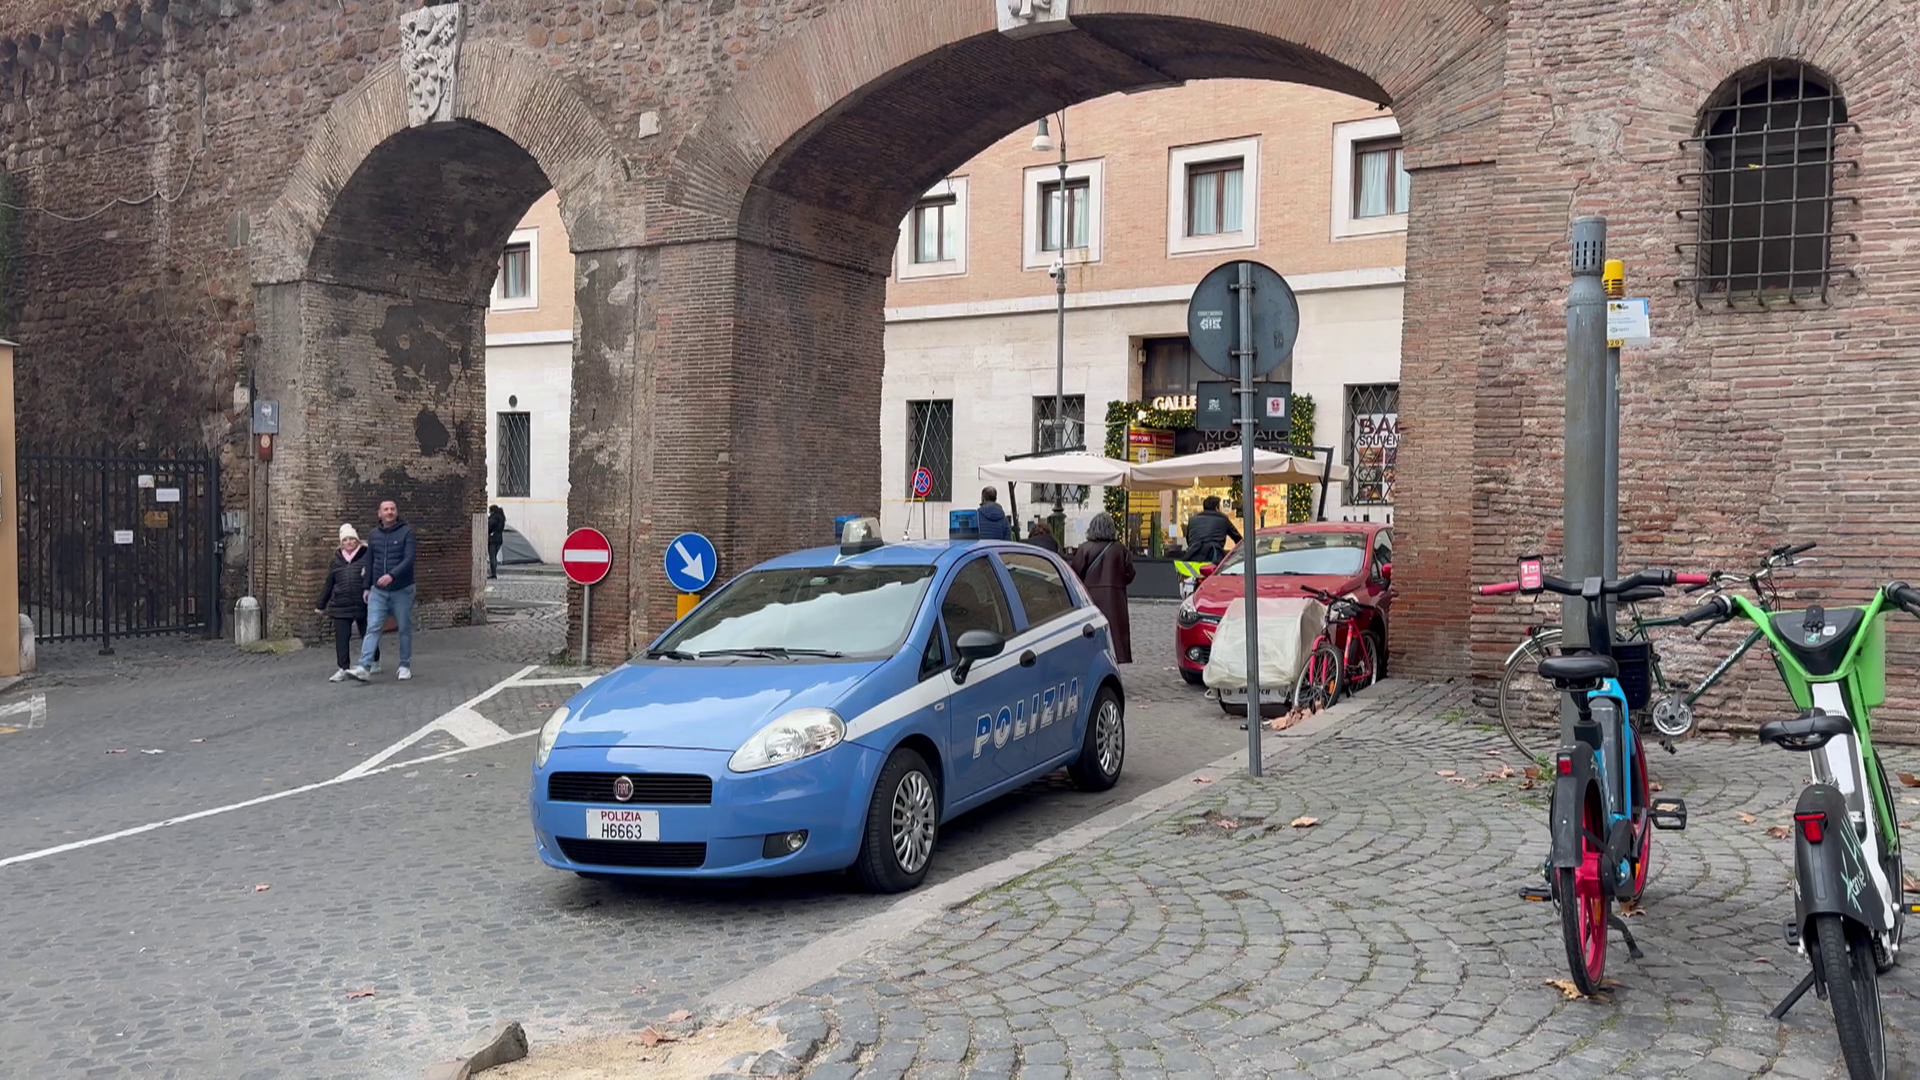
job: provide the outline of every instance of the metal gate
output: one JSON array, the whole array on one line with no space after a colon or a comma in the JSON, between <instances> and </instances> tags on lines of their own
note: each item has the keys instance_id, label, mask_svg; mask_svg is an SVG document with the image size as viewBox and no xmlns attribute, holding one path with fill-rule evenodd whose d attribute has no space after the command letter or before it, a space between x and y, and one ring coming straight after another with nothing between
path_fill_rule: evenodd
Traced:
<instances>
[{"instance_id":1,"label":"metal gate","mask_svg":"<svg viewBox=\"0 0 1920 1080\"><path fill-rule=\"evenodd\" d=\"M22 613L31 616L38 641L99 639L105 654L116 637L187 633L219 635L219 471L216 457L169 458L25 452L19 455L18 522Z\"/></svg>"}]
</instances>

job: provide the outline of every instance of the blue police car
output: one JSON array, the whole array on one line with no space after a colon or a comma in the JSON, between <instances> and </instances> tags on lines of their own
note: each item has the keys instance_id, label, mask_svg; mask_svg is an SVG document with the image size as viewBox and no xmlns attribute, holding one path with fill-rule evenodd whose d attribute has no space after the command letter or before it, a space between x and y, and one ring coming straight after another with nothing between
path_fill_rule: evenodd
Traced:
<instances>
[{"instance_id":1,"label":"blue police car","mask_svg":"<svg viewBox=\"0 0 1920 1080\"><path fill-rule=\"evenodd\" d=\"M943 822L1063 767L1082 790L1105 790L1117 783L1125 756L1124 695L1106 621L1062 559L1027 544L967 539L971 511L957 511L954 540L882 544L874 518L843 521L838 545L789 554L755 566L712 595L624 666L591 684L553 714L538 735L529 799L536 846L546 864L585 875L748 877L849 870L869 889L896 893L919 885L934 858Z\"/></svg>"}]
</instances>

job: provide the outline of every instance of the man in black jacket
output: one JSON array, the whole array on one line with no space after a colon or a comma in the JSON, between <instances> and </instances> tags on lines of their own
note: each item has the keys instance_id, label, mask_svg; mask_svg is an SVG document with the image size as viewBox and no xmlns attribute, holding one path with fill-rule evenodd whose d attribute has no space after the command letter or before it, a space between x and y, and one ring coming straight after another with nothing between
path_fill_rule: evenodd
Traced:
<instances>
[{"instance_id":1,"label":"man in black jacket","mask_svg":"<svg viewBox=\"0 0 1920 1080\"><path fill-rule=\"evenodd\" d=\"M411 679L412 613L415 592L416 536L411 526L400 519L396 502L387 499L379 507L380 524L368 541L369 555L368 625L363 640L361 662L347 674L363 682L369 678L369 667L374 663L386 617L391 614L395 619L400 643L397 676L401 681Z\"/></svg>"},{"instance_id":2,"label":"man in black jacket","mask_svg":"<svg viewBox=\"0 0 1920 1080\"><path fill-rule=\"evenodd\" d=\"M1230 519L1219 510L1220 501L1217 496L1208 496L1203 503L1203 510L1188 520L1185 532L1187 559L1196 562L1218 563L1227 554L1227 540L1238 544L1243 538Z\"/></svg>"}]
</instances>

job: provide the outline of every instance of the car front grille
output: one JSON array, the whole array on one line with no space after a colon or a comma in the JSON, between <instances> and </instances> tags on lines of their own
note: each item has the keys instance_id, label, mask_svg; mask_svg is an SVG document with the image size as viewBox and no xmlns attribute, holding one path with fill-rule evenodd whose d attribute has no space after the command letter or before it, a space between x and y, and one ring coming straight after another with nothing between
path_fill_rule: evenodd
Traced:
<instances>
[{"instance_id":1,"label":"car front grille","mask_svg":"<svg viewBox=\"0 0 1920 1080\"><path fill-rule=\"evenodd\" d=\"M700 867L705 863L707 846L704 842L685 843L609 841L558 837L558 844L565 857L576 864L636 868L668 868L687 869Z\"/></svg>"},{"instance_id":2,"label":"car front grille","mask_svg":"<svg viewBox=\"0 0 1920 1080\"><path fill-rule=\"evenodd\" d=\"M626 776L633 784L633 796L624 802L629 805L711 805L714 782L711 777L691 774L606 773L560 772L550 775L548 793L549 801L613 804L619 802L614 795L614 784L619 777Z\"/></svg>"}]
</instances>

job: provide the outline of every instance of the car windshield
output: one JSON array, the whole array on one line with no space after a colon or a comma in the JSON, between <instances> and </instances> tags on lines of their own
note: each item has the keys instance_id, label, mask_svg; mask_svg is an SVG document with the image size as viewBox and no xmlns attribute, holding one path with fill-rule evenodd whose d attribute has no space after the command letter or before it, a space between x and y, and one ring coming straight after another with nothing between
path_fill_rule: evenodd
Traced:
<instances>
[{"instance_id":1,"label":"car windshield","mask_svg":"<svg viewBox=\"0 0 1920 1080\"><path fill-rule=\"evenodd\" d=\"M1363 564L1366 550L1366 537L1364 533L1306 531L1258 535L1250 543L1257 552L1257 572L1261 575L1304 575L1349 576L1358 573ZM1222 575L1244 575L1247 544L1241 544L1216 571Z\"/></svg>"},{"instance_id":2,"label":"car windshield","mask_svg":"<svg viewBox=\"0 0 1920 1080\"><path fill-rule=\"evenodd\" d=\"M889 565L774 569L751 572L699 607L648 654L680 660L704 658L716 655L762 659L869 657L893 654L907 634L935 571L932 565Z\"/></svg>"}]
</instances>

